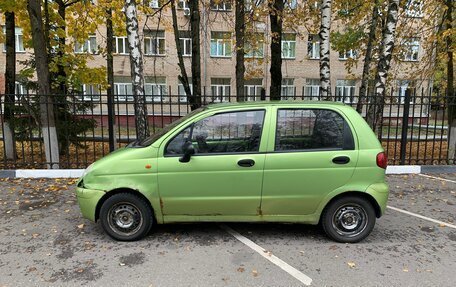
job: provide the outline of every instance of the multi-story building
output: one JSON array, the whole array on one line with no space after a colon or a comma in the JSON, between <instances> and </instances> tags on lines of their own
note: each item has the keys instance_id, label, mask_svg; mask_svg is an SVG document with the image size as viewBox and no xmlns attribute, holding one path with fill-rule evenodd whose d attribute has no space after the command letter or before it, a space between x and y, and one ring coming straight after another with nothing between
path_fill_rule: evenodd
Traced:
<instances>
[{"instance_id":1,"label":"multi-story building","mask_svg":"<svg viewBox=\"0 0 456 287\"><path fill-rule=\"evenodd\" d=\"M228 1L210 1L210 5L203 5L201 13L201 58L203 94L213 101L229 101L228 96L235 96L234 6ZM141 32L144 57L145 89L148 102L170 102L170 95L174 96L171 101L186 102L185 92L177 77L180 73L173 31L171 24L171 13L169 9L164 9L158 22L158 17L147 17L141 15ZM304 26L284 31L282 37L283 79L281 92L284 99L303 96L310 98L319 96L319 35L309 33ZM270 28L269 17L265 17L255 25L260 40L254 49L250 49L246 55L247 76L245 83L246 96L252 100L259 98L263 88L268 95L270 82ZM429 92L432 82L428 79L418 79L410 78L410 67L419 69L423 50L420 37L411 34L411 38L402 38L404 52L401 61L395 63L392 87L399 102L403 102L406 91L412 87ZM331 77L332 89L337 101L353 102L358 94L362 69L362 58L349 74L345 64L348 59L359 56L357 50L337 51L331 50ZM133 101L127 40L126 34L117 34L114 40L114 89L118 102ZM191 78L191 38L189 34L189 12L188 3L184 0L179 0L178 7L179 36L187 72ZM106 60L98 51L98 47L105 47L105 27L99 27L96 34L91 35L84 44L74 43L74 53L89 53L93 59L89 61L89 66L94 67L105 66ZM17 70L23 69L21 61L29 59L33 51L24 47L21 27L16 27ZM411 1L402 17L417 18L423 17L422 6L416 7L416 1ZM5 52L4 45L0 43L0 93L4 92ZM86 84L81 89L81 93L88 95L104 94L97 86ZM146 1L152 10L160 7L160 1ZM25 87L18 82L16 86L16 93L28 93ZM299 1L293 0L288 2L290 10L299 5Z\"/></svg>"}]
</instances>

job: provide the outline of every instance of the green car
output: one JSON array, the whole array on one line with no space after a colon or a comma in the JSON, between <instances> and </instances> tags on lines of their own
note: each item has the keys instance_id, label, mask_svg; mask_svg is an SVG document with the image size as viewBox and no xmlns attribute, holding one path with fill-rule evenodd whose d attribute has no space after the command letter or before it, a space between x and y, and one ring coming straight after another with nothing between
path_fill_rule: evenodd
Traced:
<instances>
[{"instance_id":1,"label":"green car","mask_svg":"<svg viewBox=\"0 0 456 287\"><path fill-rule=\"evenodd\" d=\"M77 184L76 194L83 216L93 221L99 220L106 233L115 239L125 241L137 240L145 236L155 224L183 222L289 222L311 224L320 224L329 237L340 242L357 242L367 237L374 227L376 221L385 211L389 190L385 182L386 156L374 133L360 115L352 108L341 103L327 102L259 102L228 104L214 104L194 111L169 125L158 133L142 141L137 141L112 153L89 166Z\"/></svg>"}]
</instances>

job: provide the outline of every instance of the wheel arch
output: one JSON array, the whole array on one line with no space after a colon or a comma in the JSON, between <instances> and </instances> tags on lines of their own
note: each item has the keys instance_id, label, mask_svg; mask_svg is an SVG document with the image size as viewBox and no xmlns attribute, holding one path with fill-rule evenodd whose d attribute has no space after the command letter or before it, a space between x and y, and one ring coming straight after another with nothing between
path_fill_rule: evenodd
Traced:
<instances>
[{"instance_id":1,"label":"wheel arch","mask_svg":"<svg viewBox=\"0 0 456 287\"><path fill-rule=\"evenodd\" d=\"M117 188L105 193L106 194L101 197L96 206L95 213L95 222L97 222L99 218L101 207L106 200L112 196L121 193L127 193L135 195L139 197L145 201L151 209L154 217L154 221L157 222L157 218L156 211L152 205L151 201L142 193L140 191L129 188Z\"/></svg>"},{"instance_id":2,"label":"wheel arch","mask_svg":"<svg viewBox=\"0 0 456 287\"><path fill-rule=\"evenodd\" d=\"M342 198L348 196L354 196L362 198L368 201L374 208L375 214L377 218L380 218L382 214L381 209L378 203L373 196L368 193L364 192L356 191L349 191L341 193L340 193L333 197L327 202L326 203L322 209L319 218L319 222L321 222L321 218L324 213L324 211L331 203L340 198Z\"/></svg>"}]
</instances>

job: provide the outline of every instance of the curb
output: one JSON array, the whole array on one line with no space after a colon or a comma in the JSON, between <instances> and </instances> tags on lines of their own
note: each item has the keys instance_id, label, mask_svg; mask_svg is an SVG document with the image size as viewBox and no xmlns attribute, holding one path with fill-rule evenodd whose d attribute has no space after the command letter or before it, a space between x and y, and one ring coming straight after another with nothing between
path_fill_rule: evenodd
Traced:
<instances>
[{"instance_id":1,"label":"curb","mask_svg":"<svg viewBox=\"0 0 456 287\"><path fill-rule=\"evenodd\" d=\"M61 169L57 170L39 169L19 169L17 170L0 170L0 178L78 178L82 176L84 169ZM386 174L394 175L395 174L410 174L433 173L456 173L456 165L434 165L436 166L430 165L421 166L417 165L406 165L404 166L388 166L386 170Z\"/></svg>"}]
</instances>

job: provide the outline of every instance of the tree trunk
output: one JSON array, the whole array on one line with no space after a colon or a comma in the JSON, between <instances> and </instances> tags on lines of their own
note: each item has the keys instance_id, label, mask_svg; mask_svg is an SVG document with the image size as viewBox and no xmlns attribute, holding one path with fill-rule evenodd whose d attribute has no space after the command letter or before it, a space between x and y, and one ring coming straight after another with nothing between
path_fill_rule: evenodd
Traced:
<instances>
[{"instance_id":1,"label":"tree trunk","mask_svg":"<svg viewBox=\"0 0 456 287\"><path fill-rule=\"evenodd\" d=\"M184 90L188 99L192 98L192 93L190 88L190 84L188 78L188 76L186 70L182 53L182 49L179 38L179 31L177 21L177 16L175 4L175 0L171 0L171 7L173 24L174 36L176 47L178 59L178 65L180 69L181 73L178 77L184 88Z\"/></svg>"},{"instance_id":2,"label":"tree trunk","mask_svg":"<svg viewBox=\"0 0 456 287\"><path fill-rule=\"evenodd\" d=\"M55 123L53 101L52 97L50 95L50 84L49 61L46 49L46 43L44 35L41 11L41 0L28 0L27 8L30 20L32 39L34 50L38 82L38 86L40 107L40 122L45 149L45 153L47 165L48 168L59 168L59 154L58 141Z\"/></svg>"},{"instance_id":3,"label":"tree trunk","mask_svg":"<svg viewBox=\"0 0 456 287\"><path fill-rule=\"evenodd\" d=\"M201 62L200 39L200 18L199 1L189 1L190 17L191 36L192 42L192 63L191 67L192 77L193 93L189 100L191 111L201 107Z\"/></svg>"},{"instance_id":4,"label":"tree trunk","mask_svg":"<svg viewBox=\"0 0 456 287\"><path fill-rule=\"evenodd\" d=\"M44 33L47 50L48 53L50 53L51 47L49 32L50 32L50 26L49 7L49 0L44 0L44 14L45 20L44 29Z\"/></svg>"},{"instance_id":5,"label":"tree trunk","mask_svg":"<svg viewBox=\"0 0 456 287\"><path fill-rule=\"evenodd\" d=\"M281 69L282 63L282 53L281 49L283 16L284 2L283 0L273 0L268 2L269 11L271 26L271 60L270 73L271 77L270 94L270 100L280 100L281 98L282 73Z\"/></svg>"},{"instance_id":6,"label":"tree trunk","mask_svg":"<svg viewBox=\"0 0 456 287\"><path fill-rule=\"evenodd\" d=\"M12 120L14 119L15 91L16 64L15 37L15 16L14 12L5 12L5 22L6 38L5 45L6 53L5 92L4 117L3 126L4 136L5 158L11 160L16 158L15 140L14 133L14 125Z\"/></svg>"},{"instance_id":7,"label":"tree trunk","mask_svg":"<svg viewBox=\"0 0 456 287\"><path fill-rule=\"evenodd\" d=\"M245 101L244 88L244 79L245 69L244 56L245 34L245 0L237 0L235 6L235 26L236 48L236 91L237 101L241 102Z\"/></svg>"},{"instance_id":8,"label":"tree trunk","mask_svg":"<svg viewBox=\"0 0 456 287\"><path fill-rule=\"evenodd\" d=\"M331 0L321 0L321 22L319 35L320 39L320 62L319 60L320 68L320 93L321 97L325 100L332 100L331 88L330 69L330 37L331 15Z\"/></svg>"},{"instance_id":9,"label":"tree trunk","mask_svg":"<svg viewBox=\"0 0 456 287\"><path fill-rule=\"evenodd\" d=\"M375 0L372 15L372 19L370 25L368 37L368 41L366 47L366 52L364 61L363 65L363 69L359 97L356 109L358 113L362 113L363 106L365 103L367 96L368 81L369 79L371 62L372 62L373 43L375 39L376 31L378 23L379 12L379 0Z\"/></svg>"},{"instance_id":10,"label":"tree trunk","mask_svg":"<svg viewBox=\"0 0 456 287\"><path fill-rule=\"evenodd\" d=\"M114 79L113 56L113 45L114 37L112 19L112 9L108 8L106 11L106 42L107 47L106 51L107 65L107 80L108 84L107 93L108 115L108 123L109 143L109 147L111 152L115 150L117 143L115 135L115 125L114 92Z\"/></svg>"},{"instance_id":11,"label":"tree trunk","mask_svg":"<svg viewBox=\"0 0 456 287\"><path fill-rule=\"evenodd\" d=\"M447 86L448 108L448 126L449 130L448 143L448 156L449 164L453 163L454 165L456 162L456 96L454 88L454 55L453 57L454 50L451 33L446 36L447 62ZM445 5L447 6L446 17L446 31L451 31L453 28L453 4L454 0L446 0Z\"/></svg>"},{"instance_id":12,"label":"tree trunk","mask_svg":"<svg viewBox=\"0 0 456 287\"><path fill-rule=\"evenodd\" d=\"M124 10L126 18L126 24L127 36L130 53L131 75L132 79L134 102L136 131L138 140L142 140L149 136L149 130L147 108L145 101L144 85L143 62L143 57L140 40L136 4L136 0L125 0Z\"/></svg>"},{"instance_id":13,"label":"tree trunk","mask_svg":"<svg viewBox=\"0 0 456 287\"><path fill-rule=\"evenodd\" d=\"M381 131L383 112L385 93L386 95L386 83L388 74L390 67L394 46L396 25L398 20L398 12L399 0L389 0L388 6L387 19L382 32L382 38L379 61L377 67L375 81L374 96L367 112L367 121L373 130L378 135L380 135Z\"/></svg>"},{"instance_id":14,"label":"tree trunk","mask_svg":"<svg viewBox=\"0 0 456 287\"><path fill-rule=\"evenodd\" d=\"M61 0L55 1L58 5L58 13L61 19L61 24L59 29L63 31L61 35L58 39L57 62L57 72L58 94L63 95L67 92L66 81L66 74L63 63L65 54L66 34L66 27L65 23L66 13L66 4ZM62 104L65 105L64 101ZM62 98L61 100L63 100L63 96Z\"/></svg>"}]
</instances>

